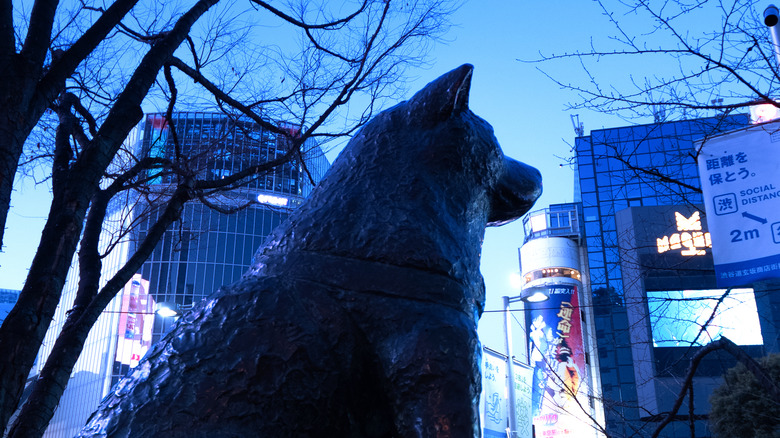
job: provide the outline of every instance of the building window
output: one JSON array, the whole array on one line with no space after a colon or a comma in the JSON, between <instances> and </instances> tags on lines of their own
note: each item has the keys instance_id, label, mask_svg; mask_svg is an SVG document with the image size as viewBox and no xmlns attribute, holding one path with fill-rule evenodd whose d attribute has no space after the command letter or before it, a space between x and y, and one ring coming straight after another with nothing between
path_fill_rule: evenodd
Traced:
<instances>
[{"instance_id":1,"label":"building window","mask_svg":"<svg viewBox=\"0 0 780 438\"><path fill-rule=\"evenodd\" d=\"M539 279L546 278L560 277L571 278L578 280L582 280L579 271L573 269L567 268L547 268L545 269L537 270L527 273L524 278L526 283Z\"/></svg>"}]
</instances>

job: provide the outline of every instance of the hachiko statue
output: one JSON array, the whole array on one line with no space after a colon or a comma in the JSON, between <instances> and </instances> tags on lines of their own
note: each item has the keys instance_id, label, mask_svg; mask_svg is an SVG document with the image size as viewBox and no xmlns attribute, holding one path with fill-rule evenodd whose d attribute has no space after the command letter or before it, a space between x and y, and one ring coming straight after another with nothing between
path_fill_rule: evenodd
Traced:
<instances>
[{"instance_id":1,"label":"hachiko statue","mask_svg":"<svg viewBox=\"0 0 780 438\"><path fill-rule=\"evenodd\" d=\"M243 280L214 294L187 314L112 391L83 429L81 436L141 437L478 437L479 348L475 324L484 306L484 286L479 270L480 249L486 225L501 225L526 213L541 192L541 178L537 170L504 156L489 125L467 108L472 66L464 65L435 80L409 100L379 114L354 136L309 200L270 236Z\"/></svg>"}]
</instances>

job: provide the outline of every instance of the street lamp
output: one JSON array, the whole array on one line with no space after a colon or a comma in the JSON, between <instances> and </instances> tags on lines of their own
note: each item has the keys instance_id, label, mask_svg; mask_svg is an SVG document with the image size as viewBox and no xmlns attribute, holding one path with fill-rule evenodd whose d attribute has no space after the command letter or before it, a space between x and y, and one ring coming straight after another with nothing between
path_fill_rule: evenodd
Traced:
<instances>
[{"instance_id":1,"label":"street lamp","mask_svg":"<svg viewBox=\"0 0 780 438\"><path fill-rule=\"evenodd\" d=\"M768 27L773 43L773 51L779 66L780 64L780 36L778 33L778 17L780 13L775 5L771 4L764 10L764 24Z\"/></svg>"},{"instance_id":2,"label":"street lamp","mask_svg":"<svg viewBox=\"0 0 780 438\"><path fill-rule=\"evenodd\" d=\"M532 303L545 301L549 299L549 296L547 292L547 288L543 286L533 286L531 287L523 288L520 297L522 301Z\"/></svg>"},{"instance_id":3,"label":"street lamp","mask_svg":"<svg viewBox=\"0 0 780 438\"><path fill-rule=\"evenodd\" d=\"M504 322L505 348L507 352L507 373L509 381L508 385L509 389L508 393L509 399L509 438L517 438L516 413L516 402L515 383L513 365L513 361L511 331L511 317L509 309L510 304L522 300L521 296L511 297L503 296L504 314Z\"/></svg>"},{"instance_id":4,"label":"street lamp","mask_svg":"<svg viewBox=\"0 0 780 438\"><path fill-rule=\"evenodd\" d=\"M181 311L176 303L168 302L160 302L155 305L155 312L162 317L177 317L181 315Z\"/></svg>"}]
</instances>

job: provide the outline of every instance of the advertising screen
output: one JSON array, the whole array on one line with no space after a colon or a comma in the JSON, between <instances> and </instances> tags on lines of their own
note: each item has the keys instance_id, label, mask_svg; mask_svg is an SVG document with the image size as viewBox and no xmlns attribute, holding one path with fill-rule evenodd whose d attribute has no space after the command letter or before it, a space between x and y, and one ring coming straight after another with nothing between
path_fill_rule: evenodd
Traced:
<instances>
[{"instance_id":1,"label":"advertising screen","mask_svg":"<svg viewBox=\"0 0 780 438\"><path fill-rule=\"evenodd\" d=\"M140 274L136 274L126 285L122 293L122 302L118 326L118 339L115 360L131 368L135 367L151 346L154 317L154 299L148 292L149 281L142 278Z\"/></svg>"},{"instance_id":2,"label":"advertising screen","mask_svg":"<svg viewBox=\"0 0 780 438\"><path fill-rule=\"evenodd\" d=\"M592 429L587 413L582 410L589 406L585 357L582 333L582 322L577 290L575 285L557 285L548 289L549 300L541 302L528 304L530 319L529 333L531 365L534 369L532 397L533 420L537 435L546 437L569 436L583 436Z\"/></svg>"},{"instance_id":3,"label":"advertising screen","mask_svg":"<svg viewBox=\"0 0 780 438\"><path fill-rule=\"evenodd\" d=\"M699 346L705 345L724 336L739 345L759 345L763 343L755 299L752 289L733 289L723 298L726 289L710 289L704 290L648 291L647 296L653 342L654 347Z\"/></svg>"}]
</instances>

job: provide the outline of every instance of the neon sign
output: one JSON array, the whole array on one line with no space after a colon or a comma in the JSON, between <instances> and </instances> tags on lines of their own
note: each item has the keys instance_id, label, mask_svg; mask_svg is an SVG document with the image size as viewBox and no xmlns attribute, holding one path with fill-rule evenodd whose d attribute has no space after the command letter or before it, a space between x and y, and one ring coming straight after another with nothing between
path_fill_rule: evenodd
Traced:
<instances>
[{"instance_id":1,"label":"neon sign","mask_svg":"<svg viewBox=\"0 0 780 438\"><path fill-rule=\"evenodd\" d=\"M700 214L697 210L688 218L678 212L675 212L676 225L679 232L671 235L656 239L658 253L664 253L671 250L681 249L680 254L684 256L698 256L706 254L706 248L712 248L710 233L702 231Z\"/></svg>"},{"instance_id":2,"label":"neon sign","mask_svg":"<svg viewBox=\"0 0 780 438\"><path fill-rule=\"evenodd\" d=\"M282 207L287 206L289 201L287 198L281 197L265 194L258 194L257 199L258 203L263 204L277 206Z\"/></svg>"}]
</instances>

